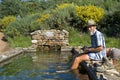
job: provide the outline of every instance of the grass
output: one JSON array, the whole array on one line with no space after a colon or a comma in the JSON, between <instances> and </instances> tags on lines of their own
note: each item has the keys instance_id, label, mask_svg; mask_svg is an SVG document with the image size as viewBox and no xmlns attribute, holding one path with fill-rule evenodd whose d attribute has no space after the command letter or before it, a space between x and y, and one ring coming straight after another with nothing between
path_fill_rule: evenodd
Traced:
<instances>
[{"instance_id":1,"label":"grass","mask_svg":"<svg viewBox=\"0 0 120 80\"><path fill-rule=\"evenodd\" d=\"M106 43L106 47L113 47L120 48L120 38L109 37L105 36Z\"/></svg>"},{"instance_id":2,"label":"grass","mask_svg":"<svg viewBox=\"0 0 120 80\"><path fill-rule=\"evenodd\" d=\"M70 29L66 31L69 31L69 42L70 46L82 46L87 45L85 46L89 45L90 47L90 36L87 34L79 32L77 29L73 28L68 28ZM86 41L86 39L87 39L87 40Z\"/></svg>"},{"instance_id":3,"label":"grass","mask_svg":"<svg viewBox=\"0 0 120 80\"><path fill-rule=\"evenodd\" d=\"M31 40L30 36L18 36L14 38L8 38L8 40L10 44L10 46L14 48L15 47L29 47L31 44Z\"/></svg>"},{"instance_id":4,"label":"grass","mask_svg":"<svg viewBox=\"0 0 120 80\"><path fill-rule=\"evenodd\" d=\"M69 30L69 42L70 46L90 46L91 45L90 41L90 37L89 34L80 32L76 29L74 28L69 28L68 32ZM11 47L29 47L31 44L31 37L29 36L25 37L27 36L19 36L11 39L10 37L8 40L10 43ZM106 47L111 47L120 48L120 38L108 37L105 35L104 34L105 37Z\"/></svg>"},{"instance_id":5,"label":"grass","mask_svg":"<svg viewBox=\"0 0 120 80\"><path fill-rule=\"evenodd\" d=\"M90 42L90 38L89 34L85 33L81 33L74 29L71 29L70 33L69 34L69 42L71 46L90 46L91 45ZM104 34L105 38L105 41L107 49L109 47L111 47L120 48L120 38L108 37L105 35Z\"/></svg>"}]
</instances>

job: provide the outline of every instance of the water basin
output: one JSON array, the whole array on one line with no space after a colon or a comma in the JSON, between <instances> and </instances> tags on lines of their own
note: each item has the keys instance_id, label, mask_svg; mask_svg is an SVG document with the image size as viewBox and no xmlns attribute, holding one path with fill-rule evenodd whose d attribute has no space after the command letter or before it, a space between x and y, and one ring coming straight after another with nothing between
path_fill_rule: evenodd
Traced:
<instances>
[{"instance_id":1,"label":"water basin","mask_svg":"<svg viewBox=\"0 0 120 80\"><path fill-rule=\"evenodd\" d=\"M69 67L68 58L68 54L69 56L70 52L65 52L61 53L57 52L39 52L35 53L23 53L23 54L18 56L14 59L11 60L13 61L8 61L10 62L5 64L1 66L0 67L0 80L75 80L75 77L73 73L71 72L66 71Z\"/></svg>"},{"instance_id":2,"label":"water basin","mask_svg":"<svg viewBox=\"0 0 120 80\"><path fill-rule=\"evenodd\" d=\"M68 71L70 65L68 61L69 61L68 59L70 54L72 53L68 52L44 52L40 51L42 52L32 53L24 53L21 55L20 55L8 63L0 67L0 80L77 80L77 79L72 71Z\"/></svg>"}]
</instances>

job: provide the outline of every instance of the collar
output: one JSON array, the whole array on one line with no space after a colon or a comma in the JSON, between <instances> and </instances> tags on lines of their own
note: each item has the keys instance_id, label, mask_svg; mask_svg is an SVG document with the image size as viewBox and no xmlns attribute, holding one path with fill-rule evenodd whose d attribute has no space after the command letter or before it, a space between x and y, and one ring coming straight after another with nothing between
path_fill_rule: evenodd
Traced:
<instances>
[{"instance_id":1,"label":"collar","mask_svg":"<svg viewBox=\"0 0 120 80\"><path fill-rule=\"evenodd\" d=\"M96 28L93 33L94 34L90 36L94 36L97 30Z\"/></svg>"},{"instance_id":2,"label":"collar","mask_svg":"<svg viewBox=\"0 0 120 80\"><path fill-rule=\"evenodd\" d=\"M95 28L94 33L94 35L97 30Z\"/></svg>"}]
</instances>

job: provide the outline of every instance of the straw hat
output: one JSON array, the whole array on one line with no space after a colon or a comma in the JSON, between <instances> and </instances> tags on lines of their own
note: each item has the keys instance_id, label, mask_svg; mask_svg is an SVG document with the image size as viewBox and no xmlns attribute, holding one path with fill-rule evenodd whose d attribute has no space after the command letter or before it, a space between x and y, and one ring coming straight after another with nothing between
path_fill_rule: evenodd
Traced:
<instances>
[{"instance_id":1,"label":"straw hat","mask_svg":"<svg viewBox=\"0 0 120 80\"><path fill-rule=\"evenodd\" d=\"M87 27L94 26L96 26L97 25L95 21L91 19L89 20L88 21Z\"/></svg>"}]
</instances>

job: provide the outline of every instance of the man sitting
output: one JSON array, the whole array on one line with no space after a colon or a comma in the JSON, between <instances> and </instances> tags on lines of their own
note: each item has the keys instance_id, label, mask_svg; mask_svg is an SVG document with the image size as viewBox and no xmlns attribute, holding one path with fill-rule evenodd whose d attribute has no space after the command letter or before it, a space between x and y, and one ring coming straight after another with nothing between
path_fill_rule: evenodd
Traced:
<instances>
[{"instance_id":1,"label":"man sitting","mask_svg":"<svg viewBox=\"0 0 120 80\"><path fill-rule=\"evenodd\" d=\"M80 62L84 61L85 60L91 60L89 59L96 60L102 60L104 56L105 58L106 56L106 50L105 41L102 33L96 29L96 24L93 20L89 20L88 23L88 24L87 28L90 34L91 38L91 47L87 48L89 47L83 49L84 53L81 55L76 57L71 68L73 70L78 68Z\"/></svg>"}]
</instances>

